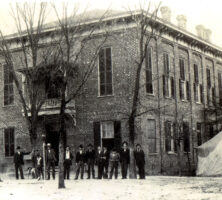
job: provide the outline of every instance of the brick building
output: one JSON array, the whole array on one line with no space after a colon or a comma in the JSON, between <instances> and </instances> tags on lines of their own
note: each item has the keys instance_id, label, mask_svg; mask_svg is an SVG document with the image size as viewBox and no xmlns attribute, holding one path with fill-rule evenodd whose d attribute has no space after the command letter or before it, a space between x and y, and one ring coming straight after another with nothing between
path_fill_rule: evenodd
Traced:
<instances>
[{"instance_id":1,"label":"brick building","mask_svg":"<svg viewBox=\"0 0 222 200\"><path fill-rule=\"evenodd\" d=\"M156 29L163 31L161 35L150 41L146 58L142 69L139 112L145 112L136 119L136 134L135 142L142 144L146 157L146 173L151 174L176 174L178 170L177 155L174 126L176 120L182 120L181 126L184 133L181 143L182 157L182 163L184 170L194 166L196 162L195 147L209 139L221 128L219 123L215 126L206 125L206 116L204 110L213 106L213 101L222 101L222 82L221 78L222 68L222 49L210 43L210 31L202 26L197 26L197 36L186 31L186 18L181 15L177 17L178 25L173 25L170 20L170 9L161 7L162 17L155 19ZM94 146L103 145L111 149L115 146L120 147L122 141L129 141L127 118L131 104L135 77L135 67L133 63L139 55L138 48L137 28L130 13L116 13L105 19L113 31L100 51L96 65L88 81L84 87L84 93L69 104L67 111L70 117L67 121L67 143L75 153L79 144L86 145L91 142ZM6 66L2 64L1 69L1 85L0 94L2 99L0 127L0 156L1 168L4 172L13 162L12 156L17 145L23 146L27 151L31 149L29 138L18 95L12 79L8 75ZM38 128L38 143L40 150L42 146L42 135L46 134L46 141L51 143L58 154L58 118L60 102L58 96L49 94L39 114L40 121ZM99 36L92 38L91 45L100 40ZM87 60L87 55L91 51L85 51L81 57ZM213 120L216 115L210 116ZM136 15L141 14L136 11Z\"/></svg>"}]
</instances>

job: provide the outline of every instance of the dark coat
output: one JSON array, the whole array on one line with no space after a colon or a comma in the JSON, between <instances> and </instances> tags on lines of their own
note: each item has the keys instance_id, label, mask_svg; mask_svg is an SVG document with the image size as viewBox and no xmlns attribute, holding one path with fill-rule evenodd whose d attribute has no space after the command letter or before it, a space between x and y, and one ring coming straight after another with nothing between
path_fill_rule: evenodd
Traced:
<instances>
[{"instance_id":1,"label":"dark coat","mask_svg":"<svg viewBox=\"0 0 222 200\"><path fill-rule=\"evenodd\" d=\"M130 162L130 154L129 149L125 149L127 150L125 151L122 149L120 152L120 161L121 163L125 163L129 164Z\"/></svg>"},{"instance_id":2,"label":"dark coat","mask_svg":"<svg viewBox=\"0 0 222 200\"><path fill-rule=\"evenodd\" d=\"M143 150L139 150L141 151L134 151L134 156L136 163L136 165L144 165L145 163L145 155Z\"/></svg>"},{"instance_id":3,"label":"dark coat","mask_svg":"<svg viewBox=\"0 0 222 200\"><path fill-rule=\"evenodd\" d=\"M92 149L92 151L87 150L86 153L86 160L87 162L93 160L95 160L95 150Z\"/></svg>"},{"instance_id":4,"label":"dark coat","mask_svg":"<svg viewBox=\"0 0 222 200\"><path fill-rule=\"evenodd\" d=\"M99 154L98 150L96 153L96 164L103 163L104 163L104 154L102 150Z\"/></svg>"},{"instance_id":5,"label":"dark coat","mask_svg":"<svg viewBox=\"0 0 222 200\"><path fill-rule=\"evenodd\" d=\"M24 165L24 158L23 160L24 155L26 155L30 154L30 152L26 153L22 152L20 152L20 155L17 151L14 155L14 164L17 165Z\"/></svg>"},{"instance_id":6,"label":"dark coat","mask_svg":"<svg viewBox=\"0 0 222 200\"><path fill-rule=\"evenodd\" d=\"M105 163L107 164L109 161L109 155L110 155L108 151L108 150L105 152L103 152L103 158Z\"/></svg>"},{"instance_id":7,"label":"dark coat","mask_svg":"<svg viewBox=\"0 0 222 200\"><path fill-rule=\"evenodd\" d=\"M56 160L55 152L54 149L50 149L50 154L47 148L46 153L46 162L53 161L55 162Z\"/></svg>"},{"instance_id":8,"label":"dark coat","mask_svg":"<svg viewBox=\"0 0 222 200\"><path fill-rule=\"evenodd\" d=\"M80 161L85 163L86 159L86 155L84 151L81 155L80 153L79 150L76 154L76 163L79 163Z\"/></svg>"}]
</instances>

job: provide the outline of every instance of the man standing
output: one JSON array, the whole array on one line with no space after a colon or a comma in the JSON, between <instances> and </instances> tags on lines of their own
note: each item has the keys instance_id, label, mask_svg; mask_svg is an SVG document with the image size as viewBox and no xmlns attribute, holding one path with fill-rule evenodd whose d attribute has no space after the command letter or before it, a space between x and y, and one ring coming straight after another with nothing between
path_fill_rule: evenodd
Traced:
<instances>
[{"instance_id":1,"label":"man standing","mask_svg":"<svg viewBox=\"0 0 222 200\"><path fill-rule=\"evenodd\" d=\"M104 178L108 178L108 174L109 160L109 153L106 146L105 148L104 146L103 150L104 164Z\"/></svg>"},{"instance_id":2,"label":"man standing","mask_svg":"<svg viewBox=\"0 0 222 200\"><path fill-rule=\"evenodd\" d=\"M14 161L15 167L16 179L19 179L18 171L20 171L20 175L21 179L25 179L24 178L23 172L22 165L24 165L24 163L23 156L29 154L30 152L27 153L21 152L21 149L19 145L16 149L17 150L14 155Z\"/></svg>"},{"instance_id":3,"label":"man standing","mask_svg":"<svg viewBox=\"0 0 222 200\"><path fill-rule=\"evenodd\" d=\"M126 179L127 178L127 174L128 166L130 162L130 153L128 148L128 144L127 142L123 142L123 147L120 154L121 169L122 173L122 179Z\"/></svg>"},{"instance_id":4,"label":"man standing","mask_svg":"<svg viewBox=\"0 0 222 200\"><path fill-rule=\"evenodd\" d=\"M67 146L66 148L64 160L64 179L67 179L65 178L69 179L70 173L70 167L72 164L73 155L72 154L70 151L70 148Z\"/></svg>"},{"instance_id":5,"label":"man standing","mask_svg":"<svg viewBox=\"0 0 222 200\"><path fill-rule=\"evenodd\" d=\"M91 147L93 147L91 143L90 145L89 143L88 148L86 152L86 160L88 167L88 178L86 179L90 179L91 173L92 170L92 176L94 180L95 176L95 172L94 168L95 160L95 150Z\"/></svg>"},{"instance_id":6,"label":"man standing","mask_svg":"<svg viewBox=\"0 0 222 200\"><path fill-rule=\"evenodd\" d=\"M112 179L113 172L115 169L115 179L119 178L118 177L118 165L120 157L120 156L116 149L115 148L111 151L110 156L110 169L111 167L110 172L109 180L110 179Z\"/></svg>"},{"instance_id":7,"label":"man standing","mask_svg":"<svg viewBox=\"0 0 222 200\"><path fill-rule=\"evenodd\" d=\"M81 179L83 179L84 171L85 158L85 154L83 150L83 146L81 144L79 147L79 150L76 154L76 165L77 167L75 180L77 180L79 175L79 171L81 174Z\"/></svg>"},{"instance_id":8,"label":"man standing","mask_svg":"<svg viewBox=\"0 0 222 200\"><path fill-rule=\"evenodd\" d=\"M97 177L98 179L102 179L104 171L104 156L102 148L99 146L98 146L96 154L96 162L98 166L98 177Z\"/></svg>"},{"instance_id":9,"label":"man standing","mask_svg":"<svg viewBox=\"0 0 222 200\"><path fill-rule=\"evenodd\" d=\"M136 167L137 165L139 171L139 175L140 179L145 179L145 173L144 169L145 161L145 156L140 144L137 144L136 146L136 150L134 152L134 156L136 164Z\"/></svg>"},{"instance_id":10,"label":"man standing","mask_svg":"<svg viewBox=\"0 0 222 200\"><path fill-rule=\"evenodd\" d=\"M48 179L46 180L50 180L50 168L52 168L52 175L54 180L55 178L55 165L56 159L54 150L51 148L51 144L49 142L47 145L46 157L46 161L47 167Z\"/></svg>"},{"instance_id":11,"label":"man standing","mask_svg":"<svg viewBox=\"0 0 222 200\"><path fill-rule=\"evenodd\" d=\"M43 167L43 159L39 152L38 152L36 156L36 167L38 180L42 179L41 178L41 175L44 180Z\"/></svg>"}]
</instances>

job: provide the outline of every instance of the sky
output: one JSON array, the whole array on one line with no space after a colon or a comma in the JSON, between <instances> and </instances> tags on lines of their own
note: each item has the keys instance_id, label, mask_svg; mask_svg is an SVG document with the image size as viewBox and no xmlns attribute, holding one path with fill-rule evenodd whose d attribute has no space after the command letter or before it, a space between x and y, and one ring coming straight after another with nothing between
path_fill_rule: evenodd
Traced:
<instances>
[{"instance_id":1,"label":"sky","mask_svg":"<svg viewBox=\"0 0 222 200\"><path fill-rule=\"evenodd\" d=\"M176 16L180 14L186 15L187 19L187 30L195 34L196 34L195 26L199 24L203 24L206 28L211 29L212 33L211 38L212 43L218 46L222 47L222 0L161 0L151 0L151 1L152 8L156 7L161 1L161 6L168 6L171 10L172 14L172 18L171 23L177 24L176 20ZM145 7L150 1L150 0L72 0L67 1L70 9L73 9L74 5L79 5L80 10L87 8L87 10L100 9L104 9L125 10L137 8L141 5ZM15 24L10 14L10 3L13 7L17 1L0 1L0 30L5 34L9 34L15 32ZM55 17L52 13L54 12L53 9L49 10L48 20L50 21L55 19ZM58 10L62 7L61 5L62 1L54 0L55 5L57 6ZM31 2L38 2L36 1L28 1Z\"/></svg>"}]
</instances>

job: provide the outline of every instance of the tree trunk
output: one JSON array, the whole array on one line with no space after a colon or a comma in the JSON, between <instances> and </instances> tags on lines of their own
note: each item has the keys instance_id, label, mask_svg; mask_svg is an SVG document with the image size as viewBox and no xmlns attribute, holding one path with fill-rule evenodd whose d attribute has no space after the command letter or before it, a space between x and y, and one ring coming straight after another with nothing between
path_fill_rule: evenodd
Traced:
<instances>
[{"instance_id":1,"label":"tree trunk","mask_svg":"<svg viewBox=\"0 0 222 200\"><path fill-rule=\"evenodd\" d=\"M59 146L59 175L58 188L65 188L64 175L64 156L65 140L66 136L65 119L65 110L66 106L65 99L65 88L62 92L62 96L60 112L60 129Z\"/></svg>"},{"instance_id":2,"label":"tree trunk","mask_svg":"<svg viewBox=\"0 0 222 200\"><path fill-rule=\"evenodd\" d=\"M129 141L130 157L129 173L129 178L131 179L135 179L136 177L136 169L135 165L134 152L134 142L135 126L135 118L133 117L132 116L129 120L129 133L130 137Z\"/></svg>"},{"instance_id":3,"label":"tree trunk","mask_svg":"<svg viewBox=\"0 0 222 200\"><path fill-rule=\"evenodd\" d=\"M177 151L178 160L177 158L178 164L178 175L181 176L182 175L181 170L181 151L180 146L181 145L177 144L177 149L178 153ZM179 142L180 142L180 141L179 140Z\"/></svg>"}]
</instances>

